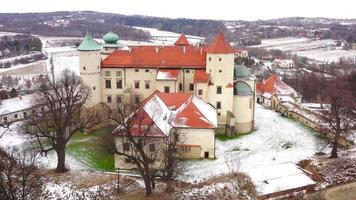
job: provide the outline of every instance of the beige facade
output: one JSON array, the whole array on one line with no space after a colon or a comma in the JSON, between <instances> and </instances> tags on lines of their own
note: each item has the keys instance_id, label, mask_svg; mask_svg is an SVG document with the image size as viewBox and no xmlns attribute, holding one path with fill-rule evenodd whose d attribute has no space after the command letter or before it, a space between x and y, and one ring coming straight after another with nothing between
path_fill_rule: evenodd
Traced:
<instances>
[{"instance_id":1,"label":"beige facade","mask_svg":"<svg viewBox=\"0 0 356 200\"><path fill-rule=\"evenodd\" d=\"M232 53L230 54L207 54L206 63L206 71L209 75L210 79L210 84L208 85L207 96L207 101L216 107L218 114L218 126L224 126L228 123L227 120L228 111L233 112L233 87L226 87L230 84L233 84L234 79L233 75L234 67L234 54ZM219 89L220 87L222 92L218 91Z\"/></svg>"},{"instance_id":2,"label":"beige facade","mask_svg":"<svg viewBox=\"0 0 356 200\"><path fill-rule=\"evenodd\" d=\"M101 69L100 65L101 61L100 55L100 51L79 51L79 57L80 75L83 81L89 88L91 92L91 98L88 100L87 104L88 106L92 106L97 104L101 102Z\"/></svg>"},{"instance_id":3,"label":"beige facade","mask_svg":"<svg viewBox=\"0 0 356 200\"><path fill-rule=\"evenodd\" d=\"M178 66L174 69L179 71L178 77L174 80L157 80L157 75L159 68L146 66L136 67L132 66L108 67L100 67L101 61L113 52L117 47L110 48L103 46L100 51L79 51L80 67L80 73L84 82L92 91L92 97L87 105L91 106L100 103L106 103L110 105L116 105L119 103L127 104L138 103L146 98L155 91L175 93L192 93L200 97L212 105L217 109L218 119L218 127L226 132L226 127L237 126L232 128L238 132L249 132L253 130L254 114L251 115L249 107L245 108L244 106L250 106L250 98L235 98L234 95L234 53L206 53L206 68L201 70L205 70L209 77L209 82L204 83L200 82L194 83L194 76L196 68L187 66L185 67ZM243 80L249 84L253 92L255 92L255 80ZM254 112L254 104L252 111Z\"/></svg>"}]
</instances>

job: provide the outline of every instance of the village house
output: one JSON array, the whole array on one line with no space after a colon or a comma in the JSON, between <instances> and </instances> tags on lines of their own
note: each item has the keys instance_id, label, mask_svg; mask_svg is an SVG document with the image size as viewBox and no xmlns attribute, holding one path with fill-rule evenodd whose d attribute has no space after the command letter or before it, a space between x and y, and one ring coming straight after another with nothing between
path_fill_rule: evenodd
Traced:
<instances>
[{"instance_id":1,"label":"village house","mask_svg":"<svg viewBox=\"0 0 356 200\"><path fill-rule=\"evenodd\" d=\"M136 115L130 115L129 118L135 118L129 130L125 129L122 125L118 126L113 132L116 138L116 148L120 151L130 151L130 145L126 135L130 134L136 138L145 137L146 144L149 155L154 154L155 158L155 163L151 163L154 168L160 168L165 150L167 147L167 141L173 141L177 138L176 148L179 157L186 159L215 158L215 130L217 127L217 113L215 108L211 105L205 102L202 98L190 93L164 93L156 91L141 103L137 111L135 111ZM133 169L135 166L124 156L115 155L115 167L121 169Z\"/></svg>"},{"instance_id":2,"label":"village house","mask_svg":"<svg viewBox=\"0 0 356 200\"><path fill-rule=\"evenodd\" d=\"M290 69L295 68L295 64L293 60L289 59L275 59L272 63L273 66L276 67L284 69Z\"/></svg>"},{"instance_id":3,"label":"village house","mask_svg":"<svg viewBox=\"0 0 356 200\"><path fill-rule=\"evenodd\" d=\"M257 99L257 103L260 103L272 108L275 109L277 104L277 100L284 101L286 101L301 102L301 98L294 89L279 79L277 75L271 75L268 79L264 80L260 83L256 84L257 95L256 93Z\"/></svg>"},{"instance_id":4,"label":"village house","mask_svg":"<svg viewBox=\"0 0 356 200\"><path fill-rule=\"evenodd\" d=\"M254 128L255 94L255 77L249 73L240 77L235 73L236 67L234 62L235 56L235 51L221 32L210 45L197 47L190 44L183 33L174 44L166 44L162 46L149 45L139 46L125 46L120 44L118 35L109 31L103 38L105 43L101 46L88 35L84 39L78 48L79 53L80 73L84 83L92 90L92 97L87 105L92 106L101 103L111 105L124 104L139 104L157 90L163 93L190 93L199 97L216 108L217 113L218 133L232 135L251 132Z\"/></svg>"}]
</instances>

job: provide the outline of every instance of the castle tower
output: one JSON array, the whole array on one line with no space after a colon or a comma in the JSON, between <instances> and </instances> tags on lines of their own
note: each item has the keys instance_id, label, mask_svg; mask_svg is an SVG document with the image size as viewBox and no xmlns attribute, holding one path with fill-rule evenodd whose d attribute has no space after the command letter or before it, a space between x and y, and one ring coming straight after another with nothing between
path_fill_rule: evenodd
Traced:
<instances>
[{"instance_id":1,"label":"castle tower","mask_svg":"<svg viewBox=\"0 0 356 200\"><path fill-rule=\"evenodd\" d=\"M220 131L226 131L225 127L230 124L230 120L233 110L233 82L234 60L234 50L230 45L225 39L223 33L219 33L218 35L211 45L206 50L207 54L206 59L206 71L209 75L210 80L208 84L207 101L216 107L218 114L218 124Z\"/></svg>"},{"instance_id":2,"label":"castle tower","mask_svg":"<svg viewBox=\"0 0 356 200\"><path fill-rule=\"evenodd\" d=\"M234 129L235 134L241 134L251 132L254 128L254 124L255 102L255 80L256 80L254 76L250 74L249 69L242 65L235 65L234 70L234 108L233 112L235 119L235 131Z\"/></svg>"},{"instance_id":3,"label":"castle tower","mask_svg":"<svg viewBox=\"0 0 356 200\"><path fill-rule=\"evenodd\" d=\"M100 52L101 48L93 39L88 33L77 49L79 52L79 57L80 75L82 79L84 84L90 88L91 92L91 96L87 102L87 106L92 106L97 104L101 102L101 83L100 79L101 75L101 70L100 66L101 62Z\"/></svg>"},{"instance_id":4,"label":"castle tower","mask_svg":"<svg viewBox=\"0 0 356 200\"><path fill-rule=\"evenodd\" d=\"M105 43L104 42L102 50L101 54L101 57L103 60L114 51L122 47L118 42L120 38L119 37L116 33L109 31L111 32L109 32L103 36L103 39Z\"/></svg>"}]
</instances>

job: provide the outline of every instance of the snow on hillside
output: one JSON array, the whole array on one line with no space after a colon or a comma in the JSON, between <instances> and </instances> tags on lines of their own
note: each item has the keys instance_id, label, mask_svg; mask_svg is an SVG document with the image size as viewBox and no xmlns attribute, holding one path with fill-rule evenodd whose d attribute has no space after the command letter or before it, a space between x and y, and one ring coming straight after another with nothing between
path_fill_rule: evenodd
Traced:
<instances>
[{"instance_id":1,"label":"snow on hillside","mask_svg":"<svg viewBox=\"0 0 356 200\"><path fill-rule=\"evenodd\" d=\"M163 42L167 44L173 44L178 39L181 34L179 33L172 32L159 30L154 28L140 27L133 27L133 28L148 32L150 32L149 33L151 37L151 41L157 44L162 44ZM199 43L205 40L205 38L196 36L188 35L186 35L187 38L190 43L194 44Z\"/></svg>"},{"instance_id":2,"label":"snow on hillside","mask_svg":"<svg viewBox=\"0 0 356 200\"><path fill-rule=\"evenodd\" d=\"M263 39L261 45L253 46L259 48L274 49L278 49L285 52L299 55L300 56L304 56L314 60L325 62L333 62L331 61L337 62L341 58L347 58L356 59L356 50L347 50L349 51L344 50L340 47L337 47L334 40L329 39L319 40L305 38L285 37L287 38L267 39Z\"/></svg>"},{"instance_id":3,"label":"snow on hillside","mask_svg":"<svg viewBox=\"0 0 356 200\"><path fill-rule=\"evenodd\" d=\"M216 159L212 160L186 161L185 166L185 173L180 178L189 182L200 181L210 177L216 176L230 172L233 170L247 171L247 169L254 168L264 165L271 165L280 163L291 162L295 163L302 159L313 156L315 152L319 151L327 142L317 137L315 132L290 119L282 117L279 113L272 111L257 104L256 111L256 131L240 137L236 139L224 141L216 140Z\"/></svg>"}]
</instances>

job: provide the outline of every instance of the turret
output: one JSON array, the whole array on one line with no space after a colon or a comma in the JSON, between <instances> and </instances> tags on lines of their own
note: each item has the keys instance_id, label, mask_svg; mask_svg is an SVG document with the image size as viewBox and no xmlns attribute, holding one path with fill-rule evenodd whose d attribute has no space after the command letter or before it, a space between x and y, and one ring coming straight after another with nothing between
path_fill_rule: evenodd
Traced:
<instances>
[{"instance_id":1,"label":"turret","mask_svg":"<svg viewBox=\"0 0 356 200\"><path fill-rule=\"evenodd\" d=\"M91 106L95 105L101 102L101 83L100 78L101 70L100 66L101 60L100 53L101 47L93 39L88 33L77 49L79 53L79 58L80 74L84 84L90 88L91 93L91 97L88 101L86 105Z\"/></svg>"},{"instance_id":2,"label":"turret","mask_svg":"<svg viewBox=\"0 0 356 200\"><path fill-rule=\"evenodd\" d=\"M105 43L104 42L101 54L102 59L104 59L114 51L122 47L118 42L120 38L119 37L116 33L110 31L102 37Z\"/></svg>"}]
</instances>

